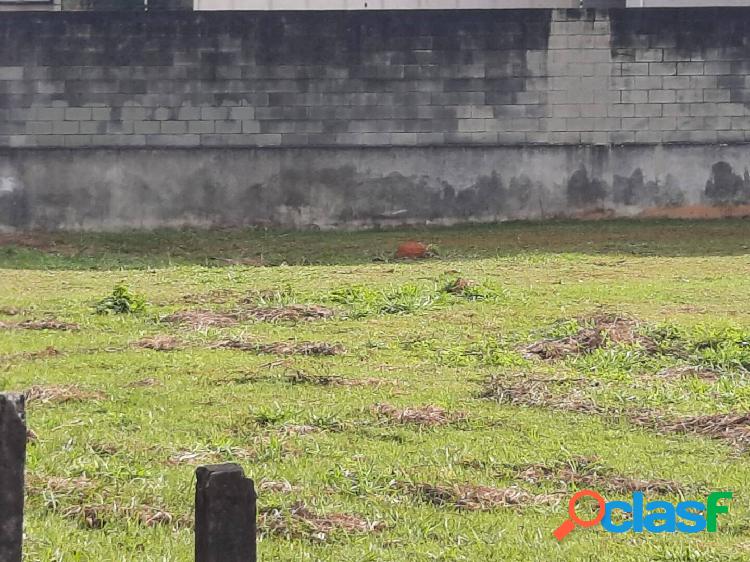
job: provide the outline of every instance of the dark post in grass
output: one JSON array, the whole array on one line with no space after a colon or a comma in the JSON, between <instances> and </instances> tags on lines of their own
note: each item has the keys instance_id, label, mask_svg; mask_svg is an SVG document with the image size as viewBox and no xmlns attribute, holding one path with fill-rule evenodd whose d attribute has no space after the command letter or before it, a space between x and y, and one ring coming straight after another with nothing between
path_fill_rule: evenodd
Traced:
<instances>
[{"instance_id":1,"label":"dark post in grass","mask_svg":"<svg viewBox=\"0 0 750 562\"><path fill-rule=\"evenodd\" d=\"M20 394L0 394L0 560L4 562L21 562L22 556L24 489L24 476L27 434L25 419L24 396Z\"/></svg>"},{"instance_id":2,"label":"dark post in grass","mask_svg":"<svg viewBox=\"0 0 750 562\"><path fill-rule=\"evenodd\" d=\"M241 467L233 462L228 464L201 466L196 469L195 526L195 562L256 562L256 497L253 481L245 476Z\"/></svg>"}]
</instances>

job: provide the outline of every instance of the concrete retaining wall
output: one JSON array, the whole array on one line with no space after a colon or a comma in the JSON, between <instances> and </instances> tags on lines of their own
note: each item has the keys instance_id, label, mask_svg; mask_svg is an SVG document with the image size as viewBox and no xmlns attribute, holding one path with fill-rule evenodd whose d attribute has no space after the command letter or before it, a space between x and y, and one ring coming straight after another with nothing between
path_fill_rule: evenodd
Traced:
<instances>
[{"instance_id":1,"label":"concrete retaining wall","mask_svg":"<svg viewBox=\"0 0 750 562\"><path fill-rule=\"evenodd\" d=\"M349 227L384 224L497 220L549 216L742 214L750 199L750 151L750 48L744 40L750 30L750 8L664 10L516 10L360 12L109 13L13 14L0 17L0 228L108 228L177 225L269 224L298 227Z\"/></svg>"}]
</instances>

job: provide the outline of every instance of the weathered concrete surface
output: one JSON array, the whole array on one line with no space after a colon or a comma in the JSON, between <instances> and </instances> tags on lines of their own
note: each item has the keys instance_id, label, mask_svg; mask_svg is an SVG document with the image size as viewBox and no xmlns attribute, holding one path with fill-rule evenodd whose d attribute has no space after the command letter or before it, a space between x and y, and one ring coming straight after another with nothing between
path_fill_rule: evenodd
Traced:
<instances>
[{"instance_id":1,"label":"weathered concrete surface","mask_svg":"<svg viewBox=\"0 0 750 562\"><path fill-rule=\"evenodd\" d=\"M256 497L253 480L245 478L244 472L239 465L232 463L202 466L196 469L195 521L195 562L257 562L256 544Z\"/></svg>"},{"instance_id":2,"label":"weathered concrete surface","mask_svg":"<svg viewBox=\"0 0 750 562\"><path fill-rule=\"evenodd\" d=\"M559 146L533 147L292 148L286 149L231 148L51 150L0 150L0 229L87 229L102 230L172 226L273 226L293 228L355 228L409 224L445 224L559 217L634 216L743 216L750 205L750 144L594 147Z\"/></svg>"},{"instance_id":3,"label":"weathered concrete surface","mask_svg":"<svg viewBox=\"0 0 750 562\"><path fill-rule=\"evenodd\" d=\"M27 435L25 421L24 396L16 394L6 393L0 395L0 562L20 562L22 558L25 457Z\"/></svg>"}]
</instances>

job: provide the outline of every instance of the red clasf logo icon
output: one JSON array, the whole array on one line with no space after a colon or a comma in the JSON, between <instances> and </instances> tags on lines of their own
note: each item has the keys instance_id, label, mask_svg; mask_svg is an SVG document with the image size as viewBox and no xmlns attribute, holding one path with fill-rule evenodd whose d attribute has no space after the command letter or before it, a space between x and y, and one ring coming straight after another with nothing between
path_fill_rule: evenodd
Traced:
<instances>
[{"instance_id":1,"label":"red clasf logo icon","mask_svg":"<svg viewBox=\"0 0 750 562\"><path fill-rule=\"evenodd\" d=\"M568 508L569 519L565 520L553 533L556 539L560 541L578 526L586 528L598 525L602 520L605 514L605 500L600 494L593 490L585 489L574 494L569 501ZM589 497L595 499L598 505L598 511L594 518L589 520L585 520L578 517L575 508L578 501L584 497Z\"/></svg>"}]
</instances>

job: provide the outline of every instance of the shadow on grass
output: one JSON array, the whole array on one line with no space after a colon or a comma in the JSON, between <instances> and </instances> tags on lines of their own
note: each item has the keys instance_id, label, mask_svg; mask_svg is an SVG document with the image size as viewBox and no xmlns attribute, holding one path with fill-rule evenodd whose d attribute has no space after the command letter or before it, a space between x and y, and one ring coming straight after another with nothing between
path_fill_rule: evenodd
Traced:
<instances>
[{"instance_id":1,"label":"shadow on grass","mask_svg":"<svg viewBox=\"0 0 750 562\"><path fill-rule=\"evenodd\" d=\"M105 233L77 232L0 234L0 269L120 269L162 268L176 265L226 266L325 265L353 265L392 260L398 243L409 240L418 240L436 246L440 258L454 260L528 255L573 253L588 255L660 256L667 257L744 255L750 253L750 219L698 220L626 220L513 222L485 225L466 225L451 227L426 227L350 232L295 232L253 229L183 229Z\"/></svg>"}]
</instances>

